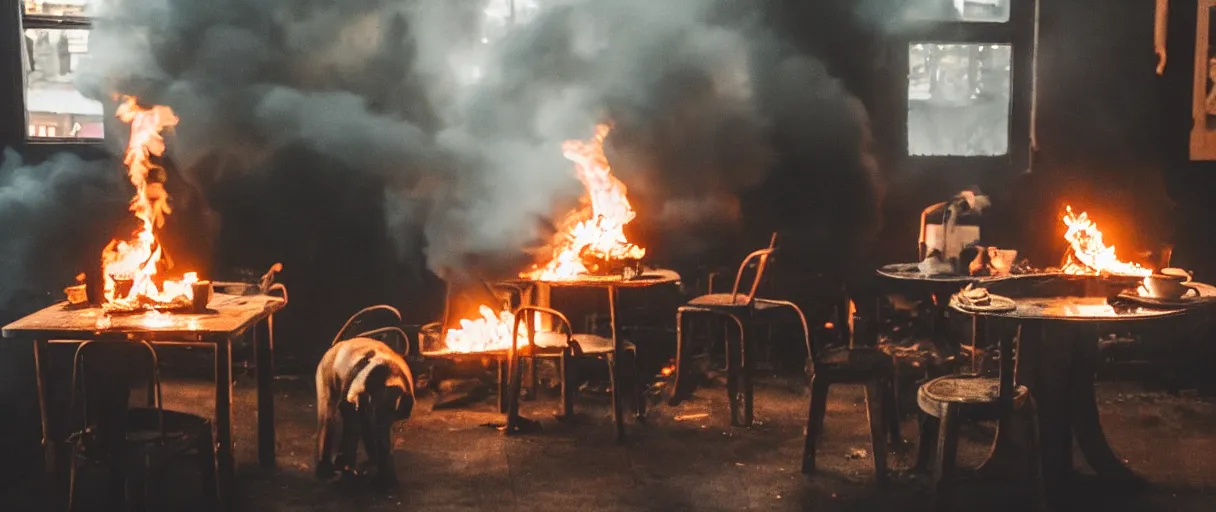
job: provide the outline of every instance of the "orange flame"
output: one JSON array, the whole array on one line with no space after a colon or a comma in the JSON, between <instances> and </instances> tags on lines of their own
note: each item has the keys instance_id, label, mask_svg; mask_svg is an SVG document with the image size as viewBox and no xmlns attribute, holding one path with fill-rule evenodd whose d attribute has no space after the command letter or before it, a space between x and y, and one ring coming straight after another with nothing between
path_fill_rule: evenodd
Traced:
<instances>
[{"instance_id":1,"label":"orange flame","mask_svg":"<svg viewBox=\"0 0 1216 512\"><path fill-rule=\"evenodd\" d=\"M131 134L124 161L128 168L128 176L136 191L128 209L140 220L140 227L128 241L112 240L102 253L102 264L104 271L104 295L107 308L133 310L149 306L189 303L193 296L191 284L199 280L194 272L185 273L182 280L164 280L162 291L153 280L164 251L155 238L154 229L163 226L165 216L171 212L162 180L149 181L150 174L164 171L149 158L163 154L166 145L161 133L164 128L176 126L179 120L168 106L140 107L136 98L127 96L117 110L117 117L131 125ZM131 284L129 290L119 290L118 281Z\"/></svg>"},{"instance_id":2,"label":"orange flame","mask_svg":"<svg viewBox=\"0 0 1216 512\"><path fill-rule=\"evenodd\" d=\"M509 311L501 311L496 314L493 309L485 305L480 305L478 309L481 317L473 320L463 319L459 321L460 328L452 328L447 331L444 340L449 351L459 353L471 353L497 351L504 351L510 348L515 319L514 314ZM517 347L528 346L527 332L529 328L540 330L539 315L535 315L530 327L526 321L519 332Z\"/></svg>"},{"instance_id":3,"label":"orange flame","mask_svg":"<svg viewBox=\"0 0 1216 512\"><path fill-rule=\"evenodd\" d=\"M1071 245L1062 272L1068 274L1109 274L1139 276L1151 275L1152 271L1134 263L1122 262L1117 258L1114 246L1106 246L1103 241L1101 232L1093 221L1089 219L1086 212L1074 216L1070 206L1066 206L1066 213L1062 220L1068 228L1064 237Z\"/></svg>"},{"instance_id":4,"label":"orange flame","mask_svg":"<svg viewBox=\"0 0 1216 512\"><path fill-rule=\"evenodd\" d=\"M546 265L521 273L521 277L546 281L572 280L588 273L583 258L592 257L604 260L642 259L646 250L628 242L623 229L636 215L627 198L625 185L614 176L603 150L603 142L612 128L604 123L596 126L594 137L588 141L570 140L563 144L563 156L574 163L579 179L585 187L590 205L590 213L585 208L572 213L567 220L569 228L557 234L553 258Z\"/></svg>"}]
</instances>

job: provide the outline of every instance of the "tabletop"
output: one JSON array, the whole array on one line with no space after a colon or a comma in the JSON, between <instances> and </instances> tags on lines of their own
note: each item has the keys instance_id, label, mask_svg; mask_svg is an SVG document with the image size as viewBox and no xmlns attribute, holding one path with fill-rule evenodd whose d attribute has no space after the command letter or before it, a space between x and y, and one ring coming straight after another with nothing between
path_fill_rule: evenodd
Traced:
<instances>
[{"instance_id":1,"label":"tabletop","mask_svg":"<svg viewBox=\"0 0 1216 512\"><path fill-rule=\"evenodd\" d=\"M1034 297L1012 298L1017 307L1010 311L986 311L969 309L960 305L955 297L951 297L950 308L965 314L1028 320L1054 320L1058 321L1095 322L1128 321L1164 318L1183 315L1187 311L1180 308L1171 309L1155 308L1132 304L1110 304L1105 297L1086 297L1062 296L1060 297Z\"/></svg>"},{"instance_id":2,"label":"tabletop","mask_svg":"<svg viewBox=\"0 0 1216 512\"><path fill-rule=\"evenodd\" d=\"M677 272L665 269L650 269L631 279L625 279L621 276L616 275L608 276L601 276L585 275L573 280L540 281L522 278L505 281L509 283L544 284L553 287L578 287L591 288L596 287L639 288L680 282L681 278Z\"/></svg>"},{"instance_id":3,"label":"tabletop","mask_svg":"<svg viewBox=\"0 0 1216 512\"><path fill-rule=\"evenodd\" d=\"M956 283L962 285L973 282L978 282L982 278L975 276L955 274L951 273L935 274L926 274L921 272L916 263L899 263L881 266L877 271L877 275L896 280L941 283Z\"/></svg>"},{"instance_id":4,"label":"tabletop","mask_svg":"<svg viewBox=\"0 0 1216 512\"><path fill-rule=\"evenodd\" d=\"M239 335L257 322L282 308L286 302L280 298L266 295L232 295L215 293L206 313L172 313L146 312L138 314L106 316L99 307L70 307L66 301L50 306L5 326L2 331L3 338L90 340L108 338L144 339L151 341L184 341L188 342L207 341Z\"/></svg>"}]
</instances>

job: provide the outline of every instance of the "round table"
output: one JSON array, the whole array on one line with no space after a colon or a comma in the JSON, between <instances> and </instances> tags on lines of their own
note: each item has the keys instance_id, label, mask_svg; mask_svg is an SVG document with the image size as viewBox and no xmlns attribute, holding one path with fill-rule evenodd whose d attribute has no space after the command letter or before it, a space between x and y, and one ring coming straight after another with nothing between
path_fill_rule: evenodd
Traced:
<instances>
[{"instance_id":1,"label":"round table","mask_svg":"<svg viewBox=\"0 0 1216 512\"><path fill-rule=\"evenodd\" d=\"M1098 340L1101 325L1111 323L1137 323L1172 319L1183 316L1188 310L1156 308L1117 302L1112 306L1105 297L1061 297L1014 297L1015 309L1004 311L986 311L965 307L952 298L950 308L973 317L976 336L982 336L987 327L986 321L1009 322L1022 327L1022 337L1016 349L1016 383L1027 387L1037 406L1043 478L1051 495L1072 469L1073 437L1090 467L1103 479L1136 482L1141 481L1111 449L1101 428L1095 394L1095 384L1098 361ZM980 470L1002 468L1016 460L1018 450L1009 434L1008 415L1002 414L990 457Z\"/></svg>"},{"instance_id":2,"label":"round table","mask_svg":"<svg viewBox=\"0 0 1216 512\"><path fill-rule=\"evenodd\" d=\"M501 284L521 287L521 293L533 292L532 304L549 308L549 290L554 287L565 288L601 288L607 291L610 317L611 338L616 351L620 352L621 346L618 334L617 317L619 288L643 288L661 285L679 283L682 279L677 272L665 269L649 269L629 279L619 276L601 276L585 275L569 280L538 280L522 278L503 281ZM622 417L623 411L622 405L614 402L612 407L615 423L618 427L618 438L623 437L624 433ZM619 376L614 376L614 382L620 382ZM563 409L569 408L572 404L565 403ZM564 415L570 411L563 411Z\"/></svg>"}]
</instances>

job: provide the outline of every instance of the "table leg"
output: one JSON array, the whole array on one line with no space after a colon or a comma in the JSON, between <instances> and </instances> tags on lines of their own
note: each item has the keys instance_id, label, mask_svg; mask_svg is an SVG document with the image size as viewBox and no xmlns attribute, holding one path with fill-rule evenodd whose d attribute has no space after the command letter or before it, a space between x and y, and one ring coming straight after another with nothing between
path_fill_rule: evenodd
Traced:
<instances>
[{"instance_id":1,"label":"table leg","mask_svg":"<svg viewBox=\"0 0 1216 512\"><path fill-rule=\"evenodd\" d=\"M263 323L259 323L254 329L257 388L257 401L258 461L263 468L274 469L276 465L276 445L273 382L275 375L273 327L274 315L270 315Z\"/></svg>"},{"instance_id":2,"label":"table leg","mask_svg":"<svg viewBox=\"0 0 1216 512\"><path fill-rule=\"evenodd\" d=\"M1026 324L1023 329L1023 338L1020 349L1021 357L1018 367L1019 382L1028 388L1037 408L1038 415L1041 461L1043 469L1043 478L1050 494L1054 495L1066 485L1065 479L1073 470L1071 417L1069 409L1070 381L1069 375L1073 370L1073 356L1071 332L1060 333L1050 329L1048 322L1039 322L1037 328L1033 328L1034 324Z\"/></svg>"},{"instance_id":3,"label":"table leg","mask_svg":"<svg viewBox=\"0 0 1216 512\"><path fill-rule=\"evenodd\" d=\"M619 372L621 365L615 363L620 361L621 346L618 337L617 312L617 304L618 294L615 286L606 286L610 312L610 324L613 347L612 362L609 367L612 389L612 412L617 432L617 440L625 438L624 415L623 406L621 402L622 394L619 389L622 381Z\"/></svg>"},{"instance_id":4,"label":"table leg","mask_svg":"<svg viewBox=\"0 0 1216 512\"><path fill-rule=\"evenodd\" d=\"M1095 384L1098 360L1097 329L1084 329L1076 341L1075 369L1071 374L1072 407L1071 415L1076 441L1089 466L1102 478L1107 479L1134 482L1141 482L1140 478L1116 456L1106 439L1100 423L1095 393Z\"/></svg>"},{"instance_id":5,"label":"table leg","mask_svg":"<svg viewBox=\"0 0 1216 512\"><path fill-rule=\"evenodd\" d=\"M51 432L47 399L46 376L48 369L47 353L49 346L49 340L36 340L33 344L33 352L35 367L36 390L40 413L43 455L44 474L50 482L54 482L57 468L56 449L57 442Z\"/></svg>"},{"instance_id":6,"label":"table leg","mask_svg":"<svg viewBox=\"0 0 1216 512\"><path fill-rule=\"evenodd\" d=\"M233 441L233 427L231 418L233 385L231 373L231 339L225 338L215 342L215 375L216 397L215 412L216 418L215 425L216 433L219 500L223 508L230 503L234 470Z\"/></svg>"}]
</instances>

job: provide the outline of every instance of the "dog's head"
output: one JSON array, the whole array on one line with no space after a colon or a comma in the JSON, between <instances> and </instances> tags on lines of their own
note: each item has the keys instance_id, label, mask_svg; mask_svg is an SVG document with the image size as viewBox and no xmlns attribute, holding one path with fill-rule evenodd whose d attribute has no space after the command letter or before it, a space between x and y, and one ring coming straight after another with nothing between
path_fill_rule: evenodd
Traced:
<instances>
[{"instance_id":1,"label":"dog's head","mask_svg":"<svg viewBox=\"0 0 1216 512\"><path fill-rule=\"evenodd\" d=\"M347 400L358 407L370 407L375 415L386 414L396 420L408 419L412 413L414 402L412 382L408 374L408 368L400 369L393 361L376 359L370 361L366 367L359 373L348 392Z\"/></svg>"}]
</instances>

